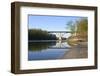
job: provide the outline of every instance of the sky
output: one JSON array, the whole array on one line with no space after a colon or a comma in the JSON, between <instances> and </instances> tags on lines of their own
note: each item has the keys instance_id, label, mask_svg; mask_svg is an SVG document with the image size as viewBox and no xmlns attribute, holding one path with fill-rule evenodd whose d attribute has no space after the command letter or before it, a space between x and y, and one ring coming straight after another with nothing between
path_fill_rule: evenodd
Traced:
<instances>
[{"instance_id":1,"label":"sky","mask_svg":"<svg viewBox=\"0 0 100 76\"><path fill-rule=\"evenodd\" d=\"M70 21L73 21L74 22L84 17L70 16L54 16L40 15L29 15L28 18L28 23L29 29L40 29L50 31L66 31L70 29L66 28L68 25L66 24Z\"/></svg>"}]
</instances>

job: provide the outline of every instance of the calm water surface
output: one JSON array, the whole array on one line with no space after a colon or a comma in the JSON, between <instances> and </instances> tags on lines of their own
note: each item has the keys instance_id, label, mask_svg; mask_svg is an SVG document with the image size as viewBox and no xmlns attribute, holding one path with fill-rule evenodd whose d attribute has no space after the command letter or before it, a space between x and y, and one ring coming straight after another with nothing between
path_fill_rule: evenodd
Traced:
<instances>
[{"instance_id":1,"label":"calm water surface","mask_svg":"<svg viewBox=\"0 0 100 76\"><path fill-rule=\"evenodd\" d=\"M28 54L28 60L43 60L58 59L65 59L80 58L87 58L87 47L82 48L78 47L74 47L74 48L69 45L68 45L66 41L37 41L39 42L35 41L32 41L27 44L29 45L28 48L29 46L28 51L29 49Z\"/></svg>"}]
</instances>

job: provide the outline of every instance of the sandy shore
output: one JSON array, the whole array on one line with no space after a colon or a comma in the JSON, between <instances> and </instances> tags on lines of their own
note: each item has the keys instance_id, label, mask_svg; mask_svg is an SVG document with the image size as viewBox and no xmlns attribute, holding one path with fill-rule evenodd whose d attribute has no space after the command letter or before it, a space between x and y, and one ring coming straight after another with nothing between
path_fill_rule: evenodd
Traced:
<instances>
[{"instance_id":1,"label":"sandy shore","mask_svg":"<svg viewBox=\"0 0 100 76\"><path fill-rule=\"evenodd\" d=\"M69 49L69 51L68 51L63 55L62 59L70 59L83 58L87 58L88 56L88 49L86 43L82 43L83 44L75 47L71 47L73 48ZM82 45L84 44L84 46Z\"/></svg>"}]
</instances>

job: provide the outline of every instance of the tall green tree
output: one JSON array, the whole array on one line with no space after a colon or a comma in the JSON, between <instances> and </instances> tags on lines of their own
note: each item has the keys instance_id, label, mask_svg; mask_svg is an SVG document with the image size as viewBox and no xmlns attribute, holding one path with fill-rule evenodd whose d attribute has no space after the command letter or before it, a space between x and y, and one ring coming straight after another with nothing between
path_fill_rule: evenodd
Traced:
<instances>
[{"instance_id":1,"label":"tall green tree","mask_svg":"<svg viewBox=\"0 0 100 76\"><path fill-rule=\"evenodd\" d=\"M75 31L75 27L76 27L73 21L69 21L66 25L67 25L66 29L68 29L73 33L71 33L72 35Z\"/></svg>"}]
</instances>

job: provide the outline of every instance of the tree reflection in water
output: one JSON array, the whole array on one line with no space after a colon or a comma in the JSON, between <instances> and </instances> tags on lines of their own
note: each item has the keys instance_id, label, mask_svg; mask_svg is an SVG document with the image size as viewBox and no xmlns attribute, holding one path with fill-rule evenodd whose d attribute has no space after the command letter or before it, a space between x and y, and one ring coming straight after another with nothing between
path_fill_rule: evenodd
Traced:
<instances>
[{"instance_id":1,"label":"tree reflection in water","mask_svg":"<svg viewBox=\"0 0 100 76\"><path fill-rule=\"evenodd\" d=\"M28 50L31 51L40 51L44 49L49 49L47 48L55 45L56 45L56 41L52 42L31 42L27 43L29 44L29 46Z\"/></svg>"}]
</instances>

